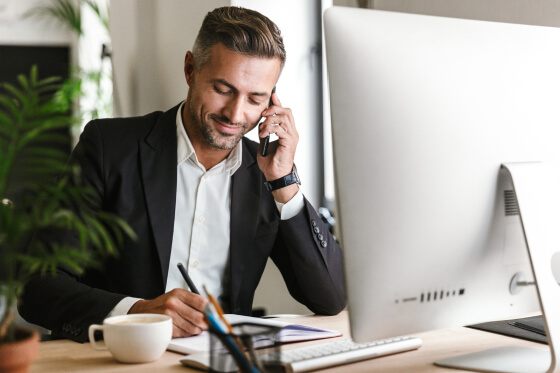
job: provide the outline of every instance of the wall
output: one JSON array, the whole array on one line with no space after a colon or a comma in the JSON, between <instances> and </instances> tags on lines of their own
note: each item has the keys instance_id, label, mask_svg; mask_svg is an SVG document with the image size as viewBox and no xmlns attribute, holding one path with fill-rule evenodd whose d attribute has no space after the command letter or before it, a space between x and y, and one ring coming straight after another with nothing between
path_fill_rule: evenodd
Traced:
<instances>
[{"instance_id":1,"label":"wall","mask_svg":"<svg viewBox=\"0 0 560 373\"><path fill-rule=\"evenodd\" d=\"M461 0L375 0L374 9L406 12L411 13L491 21L513 23L560 27L560 2L553 0L494 0L490 1L484 0L471 0L467 1Z\"/></svg>"},{"instance_id":2,"label":"wall","mask_svg":"<svg viewBox=\"0 0 560 373\"><path fill-rule=\"evenodd\" d=\"M44 4L49 0L3 0L0 4L0 43L7 45L63 45L72 47L72 63L77 63L78 57L76 45L77 46L78 39L70 32L59 27L55 24L45 21L39 21L36 19L24 18L24 14L37 5ZM3 55L2 58L10 58Z\"/></svg>"}]
</instances>

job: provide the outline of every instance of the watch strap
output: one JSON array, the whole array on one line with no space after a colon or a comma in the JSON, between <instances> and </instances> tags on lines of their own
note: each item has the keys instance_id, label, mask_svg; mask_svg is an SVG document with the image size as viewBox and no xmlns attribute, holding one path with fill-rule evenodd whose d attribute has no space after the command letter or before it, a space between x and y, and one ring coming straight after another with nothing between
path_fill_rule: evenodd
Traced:
<instances>
[{"instance_id":1,"label":"watch strap","mask_svg":"<svg viewBox=\"0 0 560 373\"><path fill-rule=\"evenodd\" d=\"M288 186L296 183L300 186L300 181L297 172L295 165L291 173L283 177L270 181L265 181L265 185L268 191L271 192Z\"/></svg>"}]
</instances>

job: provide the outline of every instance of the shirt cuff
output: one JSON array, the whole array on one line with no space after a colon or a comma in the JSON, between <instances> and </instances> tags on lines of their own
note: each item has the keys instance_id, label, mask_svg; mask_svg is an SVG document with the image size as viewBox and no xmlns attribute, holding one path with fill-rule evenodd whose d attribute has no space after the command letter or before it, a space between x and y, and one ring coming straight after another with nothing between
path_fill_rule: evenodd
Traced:
<instances>
[{"instance_id":1,"label":"shirt cuff","mask_svg":"<svg viewBox=\"0 0 560 373\"><path fill-rule=\"evenodd\" d=\"M128 314L128 312L137 301L142 300L141 298L127 297L126 297L120 301L107 316L108 317L124 315Z\"/></svg>"},{"instance_id":2,"label":"shirt cuff","mask_svg":"<svg viewBox=\"0 0 560 373\"><path fill-rule=\"evenodd\" d=\"M298 188L298 192L296 194L291 200L286 203L280 203L275 200L276 206L279 212L281 220L287 220L297 215L303 209L304 205L304 199L303 194L300 188Z\"/></svg>"}]
</instances>

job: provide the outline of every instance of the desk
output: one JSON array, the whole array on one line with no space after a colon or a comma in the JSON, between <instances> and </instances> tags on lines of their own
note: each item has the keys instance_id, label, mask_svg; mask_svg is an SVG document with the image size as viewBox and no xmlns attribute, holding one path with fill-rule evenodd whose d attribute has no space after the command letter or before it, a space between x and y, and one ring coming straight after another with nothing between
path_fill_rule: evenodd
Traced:
<instances>
[{"instance_id":1,"label":"desk","mask_svg":"<svg viewBox=\"0 0 560 373\"><path fill-rule=\"evenodd\" d=\"M441 372L458 373L458 370L440 368L433 365L433 361L443 358L500 346L511 345L530 347L541 349L549 349L546 345L521 340L467 328L459 327L417 334L423 341L422 347L418 350L360 362L351 365L351 372ZM122 364L115 362L108 351L98 351L93 349L89 343L81 344L66 340L42 342L39 349L39 357L30 368L30 372L138 372L201 372L183 367L178 361L182 355L170 352L166 352L158 361L144 364ZM349 338L349 327L347 313L343 312L339 315L330 317L318 316L308 316L278 320L285 321L341 331L345 336L338 339ZM295 348L324 342L324 340L284 345L284 349ZM331 368L323 371L343 373L350 371L348 365Z\"/></svg>"}]
</instances>

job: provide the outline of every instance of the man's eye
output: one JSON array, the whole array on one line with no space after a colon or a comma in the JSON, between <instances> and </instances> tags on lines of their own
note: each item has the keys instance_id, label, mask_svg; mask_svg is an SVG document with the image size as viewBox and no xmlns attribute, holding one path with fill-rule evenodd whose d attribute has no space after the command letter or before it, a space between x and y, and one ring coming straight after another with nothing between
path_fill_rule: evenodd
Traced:
<instances>
[{"instance_id":1,"label":"man's eye","mask_svg":"<svg viewBox=\"0 0 560 373\"><path fill-rule=\"evenodd\" d=\"M217 87L214 87L214 89L218 94L225 95L230 93L230 91L225 91L221 90Z\"/></svg>"}]
</instances>

